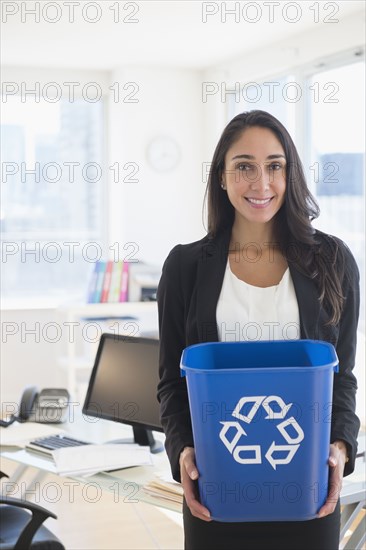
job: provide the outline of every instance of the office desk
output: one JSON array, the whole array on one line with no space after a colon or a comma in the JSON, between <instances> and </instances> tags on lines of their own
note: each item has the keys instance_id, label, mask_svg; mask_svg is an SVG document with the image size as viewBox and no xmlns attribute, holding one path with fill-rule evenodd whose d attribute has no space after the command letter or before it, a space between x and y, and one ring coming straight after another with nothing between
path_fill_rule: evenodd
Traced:
<instances>
[{"instance_id":1,"label":"office desk","mask_svg":"<svg viewBox=\"0 0 366 550\"><path fill-rule=\"evenodd\" d=\"M108 491L113 493L116 502L136 503L141 501L176 512L181 512L181 505L171 501L166 501L148 494L143 490L143 485L154 479L157 473L169 471L167 455L163 452L153 456L154 464L150 466L139 466L111 472L106 472L87 477L72 476L72 480L81 484L93 484L102 491ZM365 455L357 459L355 472L344 479L341 497L342 512L341 525L341 541L344 538L349 528L357 518L359 522L354 529L351 539L345 544L340 546L345 550L356 550L361 549L365 539L365 520L360 519L360 513L365 506L366 485L365 480ZM47 472L57 474L52 460L18 448L9 448L1 453L3 457L18 463L14 476L8 480L8 484L15 483L19 484L22 477L28 468L32 467L36 469L36 474L29 485L24 488L23 492L31 491L37 482L41 483L42 479ZM101 442L99 436L105 433L105 420L99 426L90 428L95 438L88 437L88 430L84 429L83 438L92 440L97 443ZM360 455L365 449L365 435L359 439L359 449ZM120 435L121 427L114 427L114 434ZM128 426L123 426L124 432L129 430ZM164 439L163 434L158 434L159 438ZM80 436L79 430L73 436Z\"/></svg>"},{"instance_id":2,"label":"office desk","mask_svg":"<svg viewBox=\"0 0 366 550\"><path fill-rule=\"evenodd\" d=\"M143 485L155 479L157 473L167 473L169 466L165 452L153 456L153 466L139 466L95 474L85 477L74 475L69 479L80 483L93 485L103 491L113 492L116 501L132 502L136 503L140 501L155 505L176 512L182 512L180 504L150 495L143 490ZM36 483L40 483L45 474L49 473L58 474L52 459L44 458L38 454L14 447L6 451L2 451L1 456L19 464L14 474L5 484L9 489L8 494L13 491L15 486L22 488L22 496L32 492ZM21 485L21 480L28 468L35 468L37 472L31 483L26 486Z\"/></svg>"},{"instance_id":3,"label":"office desk","mask_svg":"<svg viewBox=\"0 0 366 550\"><path fill-rule=\"evenodd\" d=\"M87 477L72 476L72 480L85 484L94 484L102 490L113 492L116 498L130 502L136 502L141 501L181 513L181 505L176 503L155 497L144 492L142 487L150 481L155 480L158 473L167 474L171 471L165 451L152 455L153 465L139 466L95 474ZM64 430L73 437L97 444L113 440L132 437L132 428L129 426L100 419L87 419L81 415L80 408L75 407L72 415L66 424L58 424L54 427ZM25 497L28 490L29 494L37 481L41 483L44 476L48 473L58 475L52 459L39 453L27 451L24 448L15 447L2 447L1 456L17 463L18 466L13 476L6 482L11 490L11 483L19 484L29 468L34 468L37 472L34 476L29 486L22 485L22 493ZM155 438L163 442L165 437L162 433L154 432Z\"/></svg>"}]
</instances>

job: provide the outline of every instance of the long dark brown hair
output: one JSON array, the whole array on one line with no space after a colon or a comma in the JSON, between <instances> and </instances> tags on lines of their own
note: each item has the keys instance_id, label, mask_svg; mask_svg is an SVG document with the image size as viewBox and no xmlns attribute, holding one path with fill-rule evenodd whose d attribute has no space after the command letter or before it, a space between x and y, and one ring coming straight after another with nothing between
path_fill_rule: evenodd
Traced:
<instances>
[{"instance_id":1,"label":"long dark brown hair","mask_svg":"<svg viewBox=\"0 0 366 550\"><path fill-rule=\"evenodd\" d=\"M341 248L338 244L338 239L328 236L321 242L310 222L320 214L318 204L308 188L300 158L290 135L284 126L273 116L265 111L255 110L239 114L231 120L224 130L216 147L210 168L205 197L207 201L208 225L208 236L213 237L232 226L235 212L226 192L221 187L222 175L225 168L225 157L228 150L240 137L244 130L253 126L267 128L273 132L281 144L286 158L286 180L285 201L275 218L275 233L279 246L289 262L293 263L297 269L315 281L318 288L320 301L329 313L329 324L338 324L343 304L342 281L344 274L344 260Z\"/></svg>"}]
</instances>

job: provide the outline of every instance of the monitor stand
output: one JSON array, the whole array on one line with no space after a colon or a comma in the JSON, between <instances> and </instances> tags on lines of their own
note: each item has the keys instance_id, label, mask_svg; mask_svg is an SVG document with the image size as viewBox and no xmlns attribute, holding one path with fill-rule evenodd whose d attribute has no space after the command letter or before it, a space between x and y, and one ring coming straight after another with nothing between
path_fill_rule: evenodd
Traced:
<instances>
[{"instance_id":1,"label":"monitor stand","mask_svg":"<svg viewBox=\"0 0 366 550\"><path fill-rule=\"evenodd\" d=\"M110 443L136 443L142 446L150 446L150 452L154 454L164 451L164 445L160 441L156 441L153 434L151 430L141 427L137 427L133 426L133 432L134 436L132 440L127 438L110 441Z\"/></svg>"},{"instance_id":2,"label":"monitor stand","mask_svg":"<svg viewBox=\"0 0 366 550\"><path fill-rule=\"evenodd\" d=\"M139 427L133 427L134 438L135 442L141 445L149 445L151 453L155 454L164 450L164 445L160 441L156 441L153 434L151 430Z\"/></svg>"}]
</instances>

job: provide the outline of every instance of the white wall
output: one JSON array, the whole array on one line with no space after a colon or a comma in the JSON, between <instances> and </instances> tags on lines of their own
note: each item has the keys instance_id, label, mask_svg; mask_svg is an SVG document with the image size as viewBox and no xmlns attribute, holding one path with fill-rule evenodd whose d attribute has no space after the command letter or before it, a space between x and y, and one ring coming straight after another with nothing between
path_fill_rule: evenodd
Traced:
<instances>
[{"instance_id":1,"label":"white wall","mask_svg":"<svg viewBox=\"0 0 366 550\"><path fill-rule=\"evenodd\" d=\"M143 261L161 265L171 248L177 243L193 241L202 237L205 233L202 223L201 211L205 187L201 178L201 168L204 133L201 98L201 80L199 72L187 70L161 69L141 67L117 69L112 76L112 81L124 84L132 82L137 84L139 89L135 96L139 103L114 102L110 97L109 108L110 143L109 166L118 161L122 163L135 162L139 170L135 176L139 183L114 183L111 172L109 198L110 202L109 239L110 243L120 242L122 246L130 241L138 244L138 258ZM146 158L148 142L159 135L169 136L178 143L181 155L178 165L169 172L158 172L149 165Z\"/></svg>"},{"instance_id":2,"label":"white wall","mask_svg":"<svg viewBox=\"0 0 366 550\"><path fill-rule=\"evenodd\" d=\"M28 385L37 385L42 388L49 387L64 387L66 382L66 372L60 369L58 365L58 358L62 353L61 341L56 341L57 334L50 323L60 322L54 309L40 309L18 310L2 310L1 319L2 336L1 341L1 366L0 373L1 403L3 407L5 403L18 403L23 389Z\"/></svg>"}]
</instances>

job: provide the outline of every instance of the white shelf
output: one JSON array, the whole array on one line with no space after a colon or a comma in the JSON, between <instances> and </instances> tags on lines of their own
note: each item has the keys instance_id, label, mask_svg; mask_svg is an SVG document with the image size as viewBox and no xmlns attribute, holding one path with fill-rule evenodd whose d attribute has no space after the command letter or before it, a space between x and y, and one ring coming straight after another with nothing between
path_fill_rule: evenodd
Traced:
<instances>
[{"instance_id":1,"label":"white shelf","mask_svg":"<svg viewBox=\"0 0 366 550\"><path fill-rule=\"evenodd\" d=\"M136 316L139 314L157 312L157 302L120 302L118 303L99 303L62 305L58 308L60 312L69 315L75 315L79 317L88 316L106 316L111 315L115 316L132 315Z\"/></svg>"},{"instance_id":2,"label":"white shelf","mask_svg":"<svg viewBox=\"0 0 366 550\"><path fill-rule=\"evenodd\" d=\"M74 304L76 303L64 304L57 309L60 322L72 326L76 326L78 330L78 337L69 338L66 343L66 356L60 357L58 362L61 368L67 369L67 387L70 393L74 398L79 397L80 386L77 382L77 373L91 371L99 343L99 338L94 341L80 340L80 333L89 323L93 333L96 328L99 337L104 332L129 336L135 336L158 337L158 314L156 302L124 302L120 303ZM83 350L77 349L78 345L83 347Z\"/></svg>"},{"instance_id":3,"label":"white shelf","mask_svg":"<svg viewBox=\"0 0 366 550\"><path fill-rule=\"evenodd\" d=\"M75 357L73 360L73 368L77 370L86 369L92 369L94 362L88 357L78 356L80 357ZM69 356L59 357L58 362L59 366L64 369L68 369L70 366L70 360Z\"/></svg>"}]
</instances>

